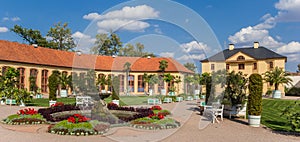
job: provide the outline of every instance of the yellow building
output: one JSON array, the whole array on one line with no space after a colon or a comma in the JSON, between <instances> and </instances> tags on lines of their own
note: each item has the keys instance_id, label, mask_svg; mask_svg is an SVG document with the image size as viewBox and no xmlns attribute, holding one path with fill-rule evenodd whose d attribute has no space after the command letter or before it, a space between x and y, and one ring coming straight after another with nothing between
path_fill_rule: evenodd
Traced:
<instances>
[{"instance_id":1,"label":"yellow building","mask_svg":"<svg viewBox=\"0 0 300 142\"><path fill-rule=\"evenodd\" d=\"M69 75L73 73L77 73L82 77L87 70L92 69L96 71L96 77L99 77L104 74L105 75L120 76L120 93L124 95L125 87L128 84L131 94L144 95L144 91L149 87L144 83L143 78L144 73L151 74L161 75L161 72L159 68L159 62L165 59L168 63L168 67L165 69L165 73L169 73L172 75L181 77L182 82L178 84L178 93L184 93L184 85L183 81L185 76L194 73L172 58L156 57L148 57L144 58L138 57L128 57L106 56L101 56L85 54L79 54L74 52L62 51L30 45L0 40L0 61L1 73L5 73L7 67L14 67L20 71L19 87L29 89L30 84L29 77L35 77L37 86L41 89L42 93L47 94L48 92L48 78L51 74L53 70L57 70L61 72ZM162 81L154 86L153 94L159 94L161 88L166 88L168 93L168 86L170 85ZM124 64L128 61L131 65L128 80L126 83L125 77ZM105 90L109 89L106 85Z\"/></svg>"},{"instance_id":2,"label":"yellow building","mask_svg":"<svg viewBox=\"0 0 300 142\"><path fill-rule=\"evenodd\" d=\"M229 49L224 50L208 58L201 61L202 65L202 73L206 72L210 73L214 71L225 69L229 72L233 71L237 72L241 72L249 76L254 73L262 74L273 69L277 67L285 69L285 64L287 60L287 57L283 56L268 49L262 46L259 46L259 42L254 42L253 47L243 48L235 48L233 44L229 44ZM268 83L264 83L263 89L264 95L268 89L272 89ZM284 94L284 86L279 86L279 90Z\"/></svg>"}]
</instances>

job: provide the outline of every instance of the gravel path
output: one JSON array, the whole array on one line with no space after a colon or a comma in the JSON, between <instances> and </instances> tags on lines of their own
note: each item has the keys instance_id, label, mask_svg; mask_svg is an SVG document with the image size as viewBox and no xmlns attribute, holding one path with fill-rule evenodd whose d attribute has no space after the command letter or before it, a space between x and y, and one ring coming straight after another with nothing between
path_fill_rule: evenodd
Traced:
<instances>
[{"instance_id":1,"label":"gravel path","mask_svg":"<svg viewBox=\"0 0 300 142\"><path fill-rule=\"evenodd\" d=\"M209 120L199 115L195 101L184 101L186 102L165 104L161 105L165 109L171 110L173 114L172 117L178 121L180 121L182 125L180 128L174 129L155 131L134 129L129 127L112 128L106 136L88 136L84 137L68 136L63 136L46 133L47 125L29 126L13 126L2 124L0 124L0 142L26 142L31 141L54 142L80 142L85 141L94 142L103 141L108 142L113 141L132 142L136 141L140 142L147 141L162 141L169 142L180 141L199 142L203 141L208 142L212 141L225 142L229 141L234 142L245 141L280 142L287 142L300 141L300 137L289 135L285 135L274 133L267 129L262 127L258 128L253 128L248 126L246 120L240 119L229 120L225 118L224 120L219 123L212 124ZM0 106L0 120L11 114L15 113L22 108L15 106L4 106Z\"/></svg>"}]
</instances>

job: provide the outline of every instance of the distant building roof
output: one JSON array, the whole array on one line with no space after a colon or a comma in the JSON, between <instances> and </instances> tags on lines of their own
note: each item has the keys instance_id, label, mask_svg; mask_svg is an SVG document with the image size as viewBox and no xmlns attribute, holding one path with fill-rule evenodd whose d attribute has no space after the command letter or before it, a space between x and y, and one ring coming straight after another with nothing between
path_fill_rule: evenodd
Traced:
<instances>
[{"instance_id":1,"label":"distant building roof","mask_svg":"<svg viewBox=\"0 0 300 142\"><path fill-rule=\"evenodd\" d=\"M246 48L235 48L232 50L227 49L212 56L206 59L202 60L201 61L201 62L218 61L223 61L229 58L239 52L241 52L257 60L271 59L280 58L285 58L286 61L287 59L287 57L285 56L283 56L273 51L262 46L261 46L257 48L252 47Z\"/></svg>"},{"instance_id":2,"label":"distant building roof","mask_svg":"<svg viewBox=\"0 0 300 142\"><path fill-rule=\"evenodd\" d=\"M131 63L131 72L159 72L159 61L164 60L168 61L168 68L164 71L169 72L176 72L193 73L193 72L184 67L184 66L175 60L171 58L157 57L146 58L134 57L120 57L104 56L85 54L78 55L74 52L63 51L46 48L40 47L35 47L31 45L23 44L2 40L0 40L0 61L5 61L31 64L51 66L61 67L72 68L93 69L101 71L122 71L124 68L124 64L127 62Z\"/></svg>"}]
</instances>

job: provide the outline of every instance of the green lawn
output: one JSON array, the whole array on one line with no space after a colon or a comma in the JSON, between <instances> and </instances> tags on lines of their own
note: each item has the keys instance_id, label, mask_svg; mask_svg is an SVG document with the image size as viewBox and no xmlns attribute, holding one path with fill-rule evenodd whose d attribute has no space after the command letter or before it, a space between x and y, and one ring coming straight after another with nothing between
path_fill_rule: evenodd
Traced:
<instances>
[{"instance_id":1,"label":"green lawn","mask_svg":"<svg viewBox=\"0 0 300 142\"><path fill-rule=\"evenodd\" d=\"M49 99L47 98L42 98L40 99L32 99L32 101L27 103L26 102L26 106L36 106L45 107L49 107ZM65 104L75 104L75 98L59 98L58 97L57 102L63 102Z\"/></svg>"},{"instance_id":2,"label":"green lawn","mask_svg":"<svg viewBox=\"0 0 300 142\"><path fill-rule=\"evenodd\" d=\"M288 106L294 103L296 101L294 100L273 99L263 99L263 106L261 122L264 125L274 130L279 131L290 131L291 129L292 128L288 125L288 121L285 116L281 116L283 110Z\"/></svg>"},{"instance_id":3,"label":"green lawn","mask_svg":"<svg viewBox=\"0 0 300 142\"><path fill-rule=\"evenodd\" d=\"M152 98L156 96L150 96L152 97L146 96L121 96L120 99L120 104L121 106L134 105L143 105L147 104L147 100L148 98ZM104 100L107 102L111 102L111 97L109 97Z\"/></svg>"},{"instance_id":4,"label":"green lawn","mask_svg":"<svg viewBox=\"0 0 300 142\"><path fill-rule=\"evenodd\" d=\"M143 105L147 104L147 99L151 97L145 96L121 96L120 99L120 105L124 106L129 105ZM27 106L33 106L48 107L49 105L49 99L47 98L43 98L39 99L34 99L30 102L26 103ZM75 98L59 98L58 97L57 102L63 102L65 104L75 104ZM111 97L109 97L104 100L108 103L111 102Z\"/></svg>"}]
</instances>

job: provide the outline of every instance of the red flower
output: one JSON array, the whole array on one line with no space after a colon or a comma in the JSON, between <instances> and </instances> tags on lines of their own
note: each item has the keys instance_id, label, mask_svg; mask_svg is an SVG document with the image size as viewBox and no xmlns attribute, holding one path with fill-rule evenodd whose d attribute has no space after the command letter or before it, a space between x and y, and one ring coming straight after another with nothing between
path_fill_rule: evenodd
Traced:
<instances>
[{"instance_id":1,"label":"red flower","mask_svg":"<svg viewBox=\"0 0 300 142\"><path fill-rule=\"evenodd\" d=\"M16 114L21 115L33 115L39 113L37 111L32 108L25 108L27 109L18 110L20 111Z\"/></svg>"},{"instance_id":2,"label":"red flower","mask_svg":"<svg viewBox=\"0 0 300 142\"><path fill-rule=\"evenodd\" d=\"M56 103L51 105L51 107L62 106L65 104L62 102L58 102Z\"/></svg>"},{"instance_id":3,"label":"red flower","mask_svg":"<svg viewBox=\"0 0 300 142\"><path fill-rule=\"evenodd\" d=\"M157 106L153 106L152 105L151 110L162 110L162 108L161 107L156 105Z\"/></svg>"},{"instance_id":4,"label":"red flower","mask_svg":"<svg viewBox=\"0 0 300 142\"><path fill-rule=\"evenodd\" d=\"M83 116L80 114L74 114L68 118L68 122L75 123L86 122L90 120L90 118L88 118L84 116Z\"/></svg>"}]
</instances>

